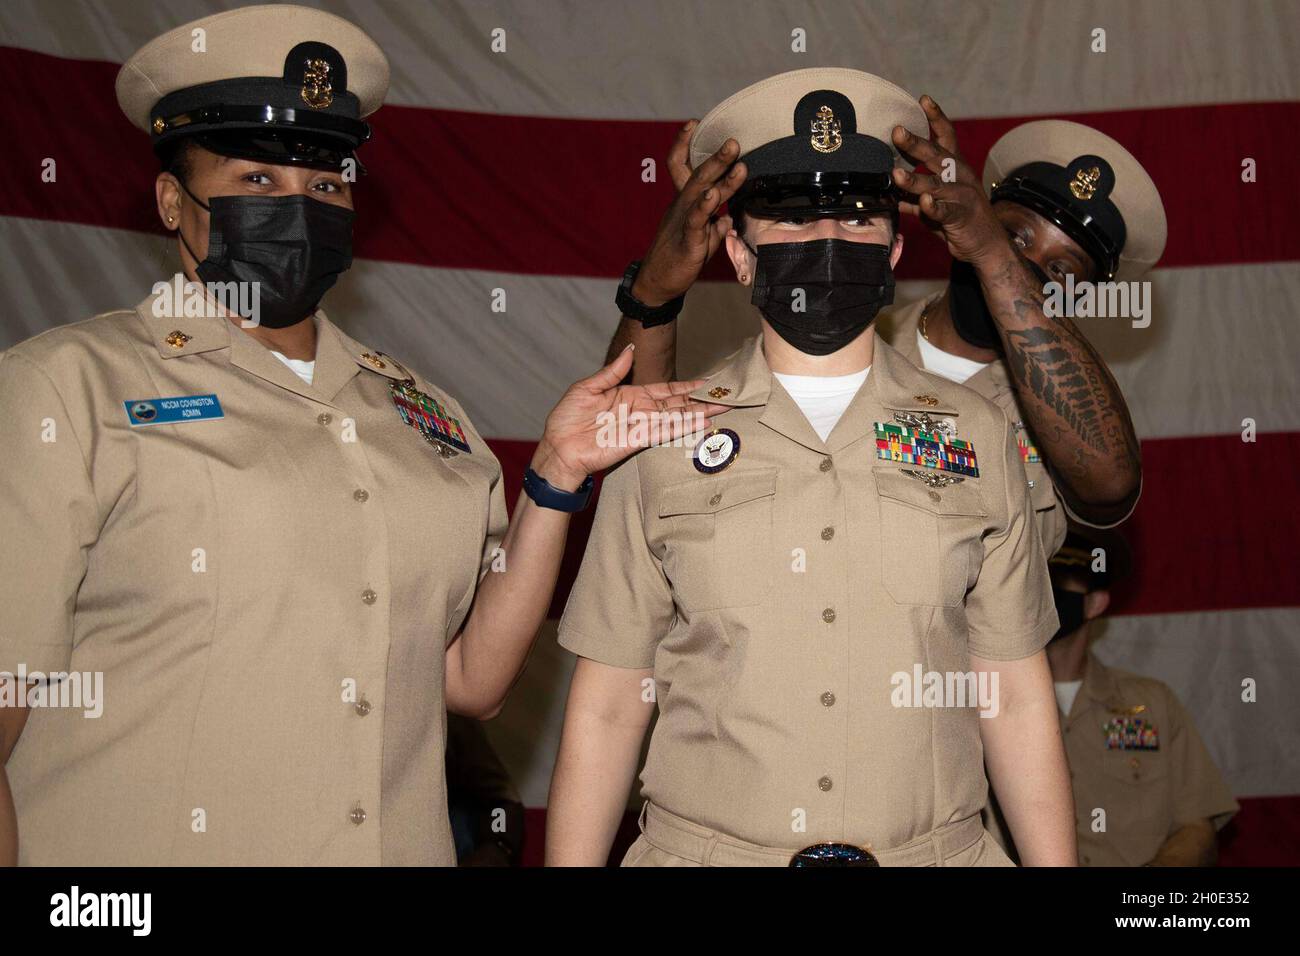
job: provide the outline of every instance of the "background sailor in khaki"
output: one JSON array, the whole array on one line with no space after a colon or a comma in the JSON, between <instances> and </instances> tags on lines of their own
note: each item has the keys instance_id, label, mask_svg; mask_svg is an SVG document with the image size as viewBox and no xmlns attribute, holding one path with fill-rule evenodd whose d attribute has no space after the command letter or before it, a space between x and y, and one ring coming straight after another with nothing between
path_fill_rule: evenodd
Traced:
<instances>
[{"instance_id":1,"label":"background sailor in khaki","mask_svg":"<svg viewBox=\"0 0 1300 956\"><path fill-rule=\"evenodd\" d=\"M1141 481L1136 439L1124 397L1103 359L1070 317L1046 318L1030 299L1017 309L1031 321L1024 329L999 331L1007 305L985 291L971 266L955 259L948 288L882 316L880 333L910 361L973 389L1002 408L1015 426L1047 555L1057 551L1066 535L1067 520L1095 527L1112 527L1128 517L1136 505ZM992 208L1020 253L1042 282L1136 282L1159 260L1166 240L1166 221L1158 190L1138 161L1114 139L1079 123L1044 119L1018 126L1001 137L989 152L983 182L992 197ZM958 158L955 140L946 126L944 139ZM1089 179L1097 168L1099 182Z\"/></svg>"},{"instance_id":2,"label":"background sailor in khaki","mask_svg":"<svg viewBox=\"0 0 1300 956\"><path fill-rule=\"evenodd\" d=\"M1082 866L1212 866L1217 856L1217 835L1239 808L1177 694L1161 680L1106 666L1091 650L1099 635L1098 623L1109 605L1111 583L1127 575L1131 564L1126 543L1116 534L1077 526L1051 561L1051 574L1062 627L1047 649L1056 689L1075 802L1080 862Z\"/></svg>"},{"instance_id":3,"label":"background sailor in khaki","mask_svg":"<svg viewBox=\"0 0 1300 956\"><path fill-rule=\"evenodd\" d=\"M894 123L923 127L926 119L907 93L875 76L839 68L781 74L734 95L699 123L691 151L703 163L728 137L740 141L746 167L745 217L727 245L742 284L754 283L764 329L695 392L732 407L718 430L691 449L658 448L638 455L607 477L585 559L560 625L560 643L578 655L548 812L548 862L600 864L608 853L654 702L660 709L643 775L643 834L624 862L646 865L788 864L829 853L884 865L1006 865L978 817L987 797L983 753L1036 863L1072 863L1068 786L1042 647L1057 625L1014 432L1002 411L973 392L914 367L879 338L869 325L902 247L888 190ZM899 706L923 700L899 689L919 671L950 675L998 669L1001 709L995 718L978 717L976 705ZM902 458L877 447L878 430L908 422L945 433L949 459ZM851 385L843 406L832 410L813 380ZM979 467L961 472L952 456L961 442L972 442ZM808 318L783 303L790 286L807 294ZM836 311L827 300L866 303ZM873 249L889 258L882 277Z\"/></svg>"},{"instance_id":4,"label":"background sailor in khaki","mask_svg":"<svg viewBox=\"0 0 1300 956\"><path fill-rule=\"evenodd\" d=\"M0 363L0 689L22 704L74 686L69 672L103 675L102 715L89 718L73 707L0 707L0 861L44 865L453 864L443 765L446 708L482 719L498 711L550 603L569 515L521 495L508 528L500 466L457 402L392 357L349 339L316 304L351 259L351 191L342 171L371 131L362 118L380 106L387 84L388 62L366 33L339 17L295 6L240 8L181 27L147 44L119 73L119 100L130 117L153 136L166 170L156 180L159 217L177 235L184 273L133 308L45 332L8 350ZM628 452L596 445L596 414L613 408L709 410L683 396L693 385L616 389L631 361L626 357L570 389L550 416L531 469L560 496ZM243 278L264 262L261 326L249 311L195 314L218 303L214 285L175 296L184 279ZM282 258L278 222L293 240L290 262ZM196 28L206 30L206 54L190 52Z\"/></svg>"}]
</instances>

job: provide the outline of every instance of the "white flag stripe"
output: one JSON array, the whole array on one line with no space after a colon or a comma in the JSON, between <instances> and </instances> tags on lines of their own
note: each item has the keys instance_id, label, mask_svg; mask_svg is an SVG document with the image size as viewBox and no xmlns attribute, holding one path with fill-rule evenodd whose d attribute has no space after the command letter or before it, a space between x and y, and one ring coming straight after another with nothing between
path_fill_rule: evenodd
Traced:
<instances>
[{"instance_id":1,"label":"white flag stripe","mask_svg":"<svg viewBox=\"0 0 1300 956\"><path fill-rule=\"evenodd\" d=\"M300 0L360 23L385 50L393 66L390 103L517 115L672 120L701 115L739 87L781 70L818 66L856 66L884 76L915 94L934 94L953 117L1036 115L1184 105L1300 99L1300 72L1295 69L1296 6L1287 0L1225 4L1217 0L1075 0L1069 3L877 0L828 4L804 0L758 3L748 0L545 0L471 0L412 3L407 0ZM149 39L186 22L246 3L235 0L6 0L0 7L0 43L64 57L122 62ZM504 30L506 52L492 52L493 30ZM791 51L796 29L806 35L806 53ZM1105 52L1094 52L1097 29L1105 30Z\"/></svg>"},{"instance_id":2,"label":"white flag stripe","mask_svg":"<svg viewBox=\"0 0 1300 956\"><path fill-rule=\"evenodd\" d=\"M618 316L612 300L618 277L601 280L443 269L360 259L323 303L330 316L356 337L409 363L462 401L482 435L503 439L537 439L549 410L567 385L600 367ZM1300 381L1294 368L1300 345L1300 262L1154 271L1152 279L1155 308L1149 329L1135 329L1124 319L1078 320L1111 364L1125 394L1141 438L1233 434L1251 417L1261 432L1300 431ZM135 305L177 268L174 241L160 236L73 224L0 216L0 241L9 254L0 268L9 313L0 329L0 348L50 327L86 318L98 312ZM701 375L759 326L744 289L733 283L707 282L690 291L681 321L681 377ZM906 303L937 287L935 282L903 282L895 301ZM506 313L492 312L494 289L504 289Z\"/></svg>"}]
</instances>

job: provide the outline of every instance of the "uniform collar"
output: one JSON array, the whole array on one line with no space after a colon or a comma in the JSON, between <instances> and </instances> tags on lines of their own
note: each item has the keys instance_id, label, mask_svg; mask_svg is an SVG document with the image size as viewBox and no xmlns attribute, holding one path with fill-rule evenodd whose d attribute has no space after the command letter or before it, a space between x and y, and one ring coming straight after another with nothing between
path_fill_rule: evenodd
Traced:
<instances>
[{"instance_id":1,"label":"uniform collar","mask_svg":"<svg viewBox=\"0 0 1300 956\"><path fill-rule=\"evenodd\" d=\"M331 323L329 327L350 361L357 367L396 381L406 381L414 378L411 372L403 365L389 355L376 349L369 348L353 339L336 326ZM357 372L355 367L352 372ZM317 313L323 317L323 313Z\"/></svg>"},{"instance_id":2,"label":"uniform collar","mask_svg":"<svg viewBox=\"0 0 1300 956\"><path fill-rule=\"evenodd\" d=\"M894 349L916 366L923 367L923 361L917 340L920 333L919 320L924 310L944 295L943 289L908 305L888 316ZM962 384L988 399L996 401L1002 393L1012 389L1008 370L1004 359L999 358L991 362Z\"/></svg>"},{"instance_id":3,"label":"uniform collar","mask_svg":"<svg viewBox=\"0 0 1300 956\"><path fill-rule=\"evenodd\" d=\"M941 290L929 296L913 302L891 313L882 320L888 324L890 341L897 352L914 365L921 366L922 361L917 340L919 333L919 320L923 311L943 294Z\"/></svg>"},{"instance_id":4,"label":"uniform collar","mask_svg":"<svg viewBox=\"0 0 1300 956\"><path fill-rule=\"evenodd\" d=\"M1113 671L1102 663L1093 653L1088 652L1083 682L1066 719L1069 723L1085 713L1089 708L1089 702L1107 709L1120 707L1123 703L1119 691L1119 684Z\"/></svg>"},{"instance_id":5,"label":"uniform collar","mask_svg":"<svg viewBox=\"0 0 1300 956\"><path fill-rule=\"evenodd\" d=\"M762 335L751 338L691 395L703 401L738 407L766 406L760 421L790 439L822 453L839 451L857 440L874 435L874 423L880 419L882 407L891 421L895 412L923 413L938 417L955 416L958 412L947 387L934 381L892 347L873 329L874 340L872 366L865 386L859 390L825 442L820 439L797 404L774 379L762 349Z\"/></svg>"},{"instance_id":6,"label":"uniform collar","mask_svg":"<svg viewBox=\"0 0 1300 956\"><path fill-rule=\"evenodd\" d=\"M1087 657L1087 665L1081 692L1093 700L1108 706L1117 706L1120 701L1119 685L1114 672L1106 666L1090 651Z\"/></svg>"},{"instance_id":7,"label":"uniform collar","mask_svg":"<svg viewBox=\"0 0 1300 956\"><path fill-rule=\"evenodd\" d=\"M1002 393L1012 390L1009 373L1004 359L998 357L968 379L963 384L989 400L997 402Z\"/></svg>"},{"instance_id":8,"label":"uniform collar","mask_svg":"<svg viewBox=\"0 0 1300 956\"><path fill-rule=\"evenodd\" d=\"M887 343L877 333L870 381L874 382L878 399L887 410L926 413L932 416L954 416L959 414L953 394L960 387L939 379L924 371Z\"/></svg>"},{"instance_id":9,"label":"uniform collar","mask_svg":"<svg viewBox=\"0 0 1300 956\"><path fill-rule=\"evenodd\" d=\"M186 277L180 272L167 281L156 283L150 296L137 306L137 311L162 359L173 359L230 347L231 324L227 319L210 316L185 316L184 311Z\"/></svg>"},{"instance_id":10,"label":"uniform collar","mask_svg":"<svg viewBox=\"0 0 1300 956\"><path fill-rule=\"evenodd\" d=\"M825 453L826 447L800 408L774 378L762 349L763 335L759 334L746 340L743 346L725 361L720 369L690 394L704 401L735 407L764 407L759 421L785 437L816 451Z\"/></svg>"},{"instance_id":11,"label":"uniform collar","mask_svg":"<svg viewBox=\"0 0 1300 956\"><path fill-rule=\"evenodd\" d=\"M718 370L708 377L705 382L691 393L692 397L708 402L736 407L762 406L768 403L773 378L762 348L762 334L746 339L741 348L726 359Z\"/></svg>"},{"instance_id":12,"label":"uniform collar","mask_svg":"<svg viewBox=\"0 0 1300 956\"><path fill-rule=\"evenodd\" d=\"M228 350L230 363L253 375L315 401L332 401L354 376L364 369L392 379L403 380L411 375L405 368L383 353L368 349L347 336L330 321L323 309L316 310L317 341L313 383L308 385L258 341L235 327L228 318L211 316L185 317L169 306L186 280L180 272L162 289L158 289L137 306L137 311L162 359L176 359L219 350Z\"/></svg>"}]
</instances>

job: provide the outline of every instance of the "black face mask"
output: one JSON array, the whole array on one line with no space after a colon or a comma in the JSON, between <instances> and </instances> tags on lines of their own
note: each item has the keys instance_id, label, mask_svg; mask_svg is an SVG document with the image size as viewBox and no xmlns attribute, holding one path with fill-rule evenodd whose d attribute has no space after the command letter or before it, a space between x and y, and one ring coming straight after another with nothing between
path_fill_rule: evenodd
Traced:
<instances>
[{"instance_id":1,"label":"black face mask","mask_svg":"<svg viewBox=\"0 0 1300 956\"><path fill-rule=\"evenodd\" d=\"M757 259L752 300L782 339L806 354L826 355L845 347L870 325L881 307L894 301L894 281L890 260L891 246L834 239L800 242L770 243L751 248ZM795 311L797 301L803 309Z\"/></svg>"},{"instance_id":2,"label":"black face mask","mask_svg":"<svg viewBox=\"0 0 1300 956\"><path fill-rule=\"evenodd\" d=\"M258 311L255 315L235 307L248 293L222 305L247 319L255 316L262 327L281 328L293 325L310 315L326 292L352 263L352 233L353 211L303 195L277 196L217 196L206 206L183 186L192 199L211 214L207 257L197 265L196 273L204 283L257 283ZM181 239L192 256L198 259L181 234Z\"/></svg>"},{"instance_id":3,"label":"black face mask","mask_svg":"<svg viewBox=\"0 0 1300 956\"><path fill-rule=\"evenodd\" d=\"M955 329L960 337L969 344L980 348L1001 350L1001 341L996 324L985 301L978 277L972 265L959 260L953 260L950 272L949 295L950 314ZM1043 286L1051 280L1032 260L1024 259L1025 263Z\"/></svg>"},{"instance_id":4,"label":"black face mask","mask_svg":"<svg viewBox=\"0 0 1300 956\"><path fill-rule=\"evenodd\" d=\"M1063 590L1053 585L1052 590L1055 604L1060 624L1058 630L1052 637L1052 641L1072 634L1084 625L1085 621L1084 610L1084 603L1085 595L1078 592Z\"/></svg>"}]
</instances>

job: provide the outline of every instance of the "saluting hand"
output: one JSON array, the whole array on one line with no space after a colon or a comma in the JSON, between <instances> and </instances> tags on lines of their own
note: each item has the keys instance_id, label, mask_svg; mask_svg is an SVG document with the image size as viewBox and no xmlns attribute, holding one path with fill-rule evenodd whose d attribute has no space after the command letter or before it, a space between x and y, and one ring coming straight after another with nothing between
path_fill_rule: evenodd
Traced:
<instances>
[{"instance_id":1,"label":"saluting hand","mask_svg":"<svg viewBox=\"0 0 1300 956\"><path fill-rule=\"evenodd\" d=\"M732 227L731 217L715 214L745 181L745 164L735 162L741 149L735 139L729 139L693 172L689 164L689 139L698 121L690 120L679 132L668 157L667 164L677 195L665 214L632 288L632 295L650 307L660 305L688 291Z\"/></svg>"},{"instance_id":2,"label":"saluting hand","mask_svg":"<svg viewBox=\"0 0 1300 956\"><path fill-rule=\"evenodd\" d=\"M1008 234L994 213L979 177L961 155L952 124L935 101L930 96L922 96L919 102L927 117L930 129L930 140L922 139L901 126L895 126L892 136L895 146L912 162L925 165L930 175L895 167L892 178L898 187L917 199L913 202L900 202L900 210L919 216L926 225L941 235L954 258L977 265L984 260L1011 250ZM945 181L944 170L951 170L950 181Z\"/></svg>"},{"instance_id":3,"label":"saluting hand","mask_svg":"<svg viewBox=\"0 0 1300 956\"><path fill-rule=\"evenodd\" d=\"M612 466L639 448L661 444L710 426L712 416L726 412L730 407L692 399L688 393L701 385L704 380L672 382L640 386L620 385L632 367L633 349L629 346L611 363L593 375L571 385L547 417L544 433L533 461L533 469L555 487L574 491L585 477Z\"/></svg>"}]
</instances>

